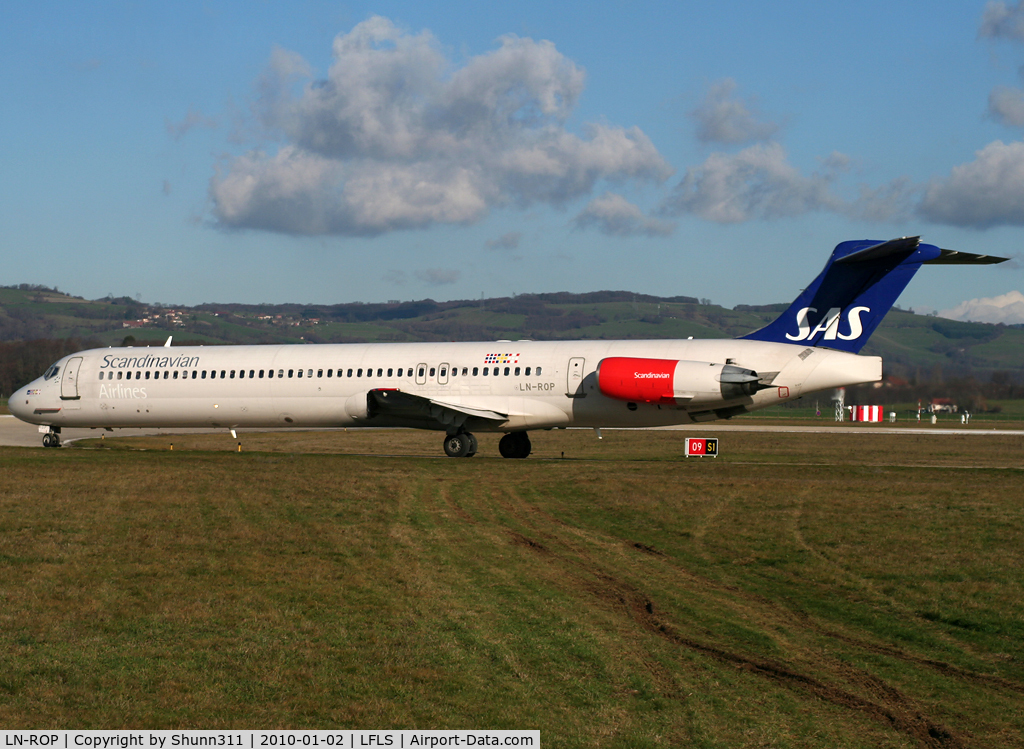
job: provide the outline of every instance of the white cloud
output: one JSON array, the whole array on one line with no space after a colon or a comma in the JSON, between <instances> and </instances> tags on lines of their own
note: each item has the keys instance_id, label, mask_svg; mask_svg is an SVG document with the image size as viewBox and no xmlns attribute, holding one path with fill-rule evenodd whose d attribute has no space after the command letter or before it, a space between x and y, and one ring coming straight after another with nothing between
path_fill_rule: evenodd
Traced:
<instances>
[{"instance_id":1,"label":"white cloud","mask_svg":"<svg viewBox=\"0 0 1024 749\"><path fill-rule=\"evenodd\" d=\"M953 168L949 177L941 180L932 180L917 211L927 219L938 223L984 229L999 225L1024 225L1024 142L1005 143L996 141L976 152L974 160Z\"/></svg>"},{"instance_id":2,"label":"white cloud","mask_svg":"<svg viewBox=\"0 0 1024 749\"><path fill-rule=\"evenodd\" d=\"M991 1L986 4L977 36L982 38L1005 39L1016 41L1024 41L1024 1L1020 1L1014 6L998 1Z\"/></svg>"},{"instance_id":3,"label":"white cloud","mask_svg":"<svg viewBox=\"0 0 1024 749\"><path fill-rule=\"evenodd\" d=\"M254 111L265 132L275 134L283 142L274 154L256 150L228 161L210 182L214 213L221 226L306 234L374 235L400 229L423 228L435 223L464 224L481 220L494 206L562 205L591 193L600 181L664 181L672 171L642 130L601 124L589 125L581 138L564 127L583 89L584 72L549 42L506 36L499 40L499 47L458 67L445 58L429 31L406 34L385 18L373 17L334 39L334 61L325 80L311 81L309 66L296 54L276 48L259 83Z\"/></svg>"},{"instance_id":4,"label":"white cloud","mask_svg":"<svg viewBox=\"0 0 1024 749\"><path fill-rule=\"evenodd\" d=\"M431 268L431 269L416 270L415 274L416 278L429 285L436 286L448 285L456 283L461 278L461 272L456 269Z\"/></svg>"},{"instance_id":5,"label":"white cloud","mask_svg":"<svg viewBox=\"0 0 1024 749\"><path fill-rule=\"evenodd\" d=\"M728 78L711 85L704 100L689 116L697 122L697 138L703 143L716 143L734 145L770 139L780 127L774 123L760 120L755 108L751 111L752 104L733 97L733 93L737 87L735 80Z\"/></svg>"},{"instance_id":6,"label":"white cloud","mask_svg":"<svg viewBox=\"0 0 1024 749\"><path fill-rule=\"evenodd\" d=\"M806 177L787 160L785 149L775 142L750 146L736 154L714 153L700 166L689 168L671 196L665 200L660 210L663 214L674 216L689 214L720 223L738 223L756 219L772 219L795 216L814 211L843 211L845 204L830 192L830 186L848 163L848 157L835 153L826 160L821 171Z\"/></svg>"},{"instance_id":7,"label":"white cloud","mask_svg":"<svg viewBox=\"0 0 1024 749\"><path fill-rule=\"evenodd\" d=\"M861 185L859 197L846 207L845 213L852 218L878 223L890 223L907 221L913 215L916 205L920 200L922 188L912 183L908 177L898 177L876 189Z\"/></svg>"},{"instance_id":8,"label":"white cloud","mask_svg":"<svg viewBox=\"0 0 1024 749\"><path fill-rule=\"evenodd\" d=\"M1024 294L1018 291L1012 291L1005 294L991 298L981 298L966 301L951 309L941 311L937 313L941 317L958 320L993 323L1016 324L1024 324Z\"/></svg>"},{"instance_id":9,"label":"white cloud","mask_svg":"<svg viewBox=\"0 0 1024 749\"><path fill-rule=\"evenodd\" d=\"M216 119L205 116L200 110L190 107L186 115L181 122L175 123L169 120L165 120L165 127L169 135L175 140L179 140L186 134L192 130L197 128L212 129L217 127L218 123Z\"/></svg>"},{"instance_id":10,"label":"white cloud","mask_svg":"<svg viewBox=\"0 0 1024 749\"><path fill-rule=\"evenodd\" d=\"M674 223L645 216L639 207L629 202L620 195L608 192L594 199L574 218L573 222L577 228L582 229L593 226L603 233L612 236L632 236L636 235L665 236L672 234L676 228Z\"/></svg>"},{"instance_id":11,"label":"white cloud","mask_svg":"<svg viewBox=\"0 0 1024 749\"><path fill-rule=\"evenodd\" d=\"M989 94L988 113L996 121L1004 125L1015 127L1024 126L1024 91L1012 87L998 86Z\"/></svg>"},{"instance_id":12,"label":"white cloud","mask_svg":"<svg viewBox=\"0 0 1024 749\"><path fill-rule=\"evenodd\" d=\"M485 247L490 250L512 250L517 249L522 238L521 232L514 231L508 232L496 239L485 241Z\"/></svg>"}]
</instances>

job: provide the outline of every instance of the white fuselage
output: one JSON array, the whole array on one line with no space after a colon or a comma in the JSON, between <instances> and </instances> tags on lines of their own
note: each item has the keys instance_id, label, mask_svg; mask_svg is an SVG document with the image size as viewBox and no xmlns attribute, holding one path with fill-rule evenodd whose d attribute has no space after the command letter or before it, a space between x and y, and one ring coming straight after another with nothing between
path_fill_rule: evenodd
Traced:
<instances>
[{"instance_id":1,"label":"white fuselage","mask_svg":"<svg viewBox=\"0 0 1024 749\"><path fill-rule=\"evenodd\" d=\"M750 411L791 400L809 392L881 379L881 359L799 345L734 339L696 340L353 344L108 348L80 352L59 360L55 376L39 378L9 398L10 411L24 421L52 427L302 427L409 426L445 430L444 423L413 422L387 415L367 416L364 403L368 390L392 389L464 409L503 414L505 420L480 420L473 425L478 431L509 431L569 426L602 427L650 427L715 419L715 410ZM732 364L767 376L768 386L752 395L710 402L707 398L669 403L626 402L605 396L597 387L596 368L608 356Z\"/></svg>"}]
</instances>

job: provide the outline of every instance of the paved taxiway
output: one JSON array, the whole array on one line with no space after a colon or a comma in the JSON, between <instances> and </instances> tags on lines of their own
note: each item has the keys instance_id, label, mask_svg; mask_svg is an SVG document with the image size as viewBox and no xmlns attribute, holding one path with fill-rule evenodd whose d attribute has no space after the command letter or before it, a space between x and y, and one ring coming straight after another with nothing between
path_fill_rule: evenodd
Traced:
<instances>
[{"instance_id":1,"label":"paved taxiway","mask_svg":"<svg viewBox=\"0 0 1024 749\"><path fill-rule=\"evenodd\" d=\"M898 427L866 425L769 425L725 423L712 423L656 428L662 430L687 431L705 433L738 432L848 434L861 434L867 432L876 434L949 435L1013 435L1024 436L1024 430L993 429L987 426L979 426L970 428L922 427ZM227 429L182 429L152 428L148 429L128 428L106 432L100 429L63 429L61 436L63 441L97 438L104 434L124 437L182 433L227 433ZM28 424L8 415L0 415L0 446L42 447L42 436L37 426ZM279 429L249 429L249 432L283 431ZM613 431L613 428L606 428L602 431Z\"/></svg>"},{"instance_id":2,"label":"paved taxiway","mask_svg":"<svg viewBox=\"0 0 1024 749\"><path fill-rule=\"evenodd\" d=\"M23 422L12 416L0 414L0 446L42 447L42 436L37 426ZM110 436L139 436L180 433L227 433L226 429L114 429L112 433L101 429L70 429L66 428L62 430L61 437L64 442L79 439L99 438L103 434Z\"/></svg>"}]
</instances>

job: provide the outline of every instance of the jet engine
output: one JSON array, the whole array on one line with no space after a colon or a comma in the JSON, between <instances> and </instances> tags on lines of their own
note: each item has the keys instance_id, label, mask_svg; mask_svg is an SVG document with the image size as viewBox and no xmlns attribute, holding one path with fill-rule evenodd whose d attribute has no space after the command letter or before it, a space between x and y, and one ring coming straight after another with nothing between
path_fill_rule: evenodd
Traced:
<instances>
[{"instance_id":1,"label":"jet engine","mask_svg":"<svg viewBox=\"0 0 1024 749\"><path fill-rule=\"evenodd\" d=\"M690 361L624 357L609 357L600 361L597 372L599 390L605 396L624 401L662 404L685 405L713 404L748 397L769 386L761 383L757 372L730 364Z\"/></svg>"}]
</instances>

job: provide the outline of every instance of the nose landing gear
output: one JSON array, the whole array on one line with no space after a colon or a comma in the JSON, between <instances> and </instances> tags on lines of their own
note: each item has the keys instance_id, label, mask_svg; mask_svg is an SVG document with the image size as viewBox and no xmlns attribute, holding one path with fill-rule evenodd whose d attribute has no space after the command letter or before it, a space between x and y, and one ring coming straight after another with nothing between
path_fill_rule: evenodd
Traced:
<instances>
[{"instance_id":1,"label":"nose landing gear","mask_svg":"<svg viewBox=\"0 0 1024 749\"><path fill-rule=\"evenodd\" d=\"M53 429L44 434L42 440L43 447L60 447L61 443L59 433L59 429Z\"/></svg>"}]
</instances>

